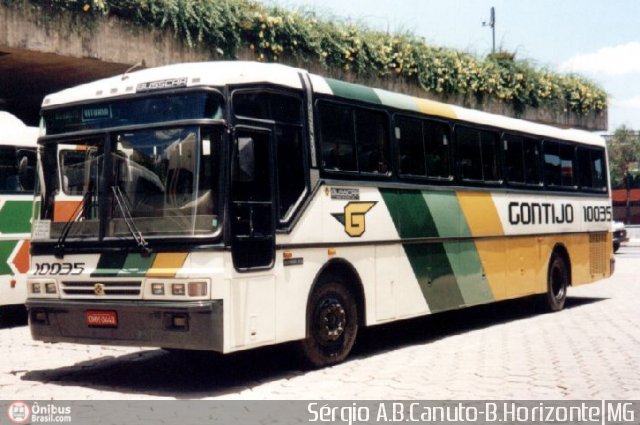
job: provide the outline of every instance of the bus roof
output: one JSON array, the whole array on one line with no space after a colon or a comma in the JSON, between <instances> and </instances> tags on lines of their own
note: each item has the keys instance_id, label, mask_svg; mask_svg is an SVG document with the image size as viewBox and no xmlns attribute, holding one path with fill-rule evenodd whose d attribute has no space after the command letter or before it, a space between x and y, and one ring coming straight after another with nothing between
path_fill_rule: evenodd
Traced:
<instances>
[{"instance_id":1,"label":"bus roof","mask_svg":"<svg viewBox=\"0 0 640 425\"><path fill-rule=\"evenodd\" d=\"M304 70L280 64L239 61L221 61L215 62L184 63L140 70L93 82L68 89L49 95L43 100L43 108L83 101L113 98L156 89L179 87L217 86L244 84L272 84L297 89L302 89L301 75L309 75L314 92L344 98L351 99L444 118L452 119L545 137L566 140L595 145L604 146L604 139L596 134L574 129L562 129L552 126L456 106L430 100L331 79L308 73Z\"/></svg>"},{"instance_id":2,"label":"bus roof","mask_svg":"<svg viewBox=\"0 0 640 425\"><path fill-rule=\"evenodd\" d=\"M20 119L9 113L4 111L0 111L0 145L4 145L32 147L36 146L36 142L39 135L39 129L36 127L30 127L25 125Z\"/></svg>"}]
</instances>

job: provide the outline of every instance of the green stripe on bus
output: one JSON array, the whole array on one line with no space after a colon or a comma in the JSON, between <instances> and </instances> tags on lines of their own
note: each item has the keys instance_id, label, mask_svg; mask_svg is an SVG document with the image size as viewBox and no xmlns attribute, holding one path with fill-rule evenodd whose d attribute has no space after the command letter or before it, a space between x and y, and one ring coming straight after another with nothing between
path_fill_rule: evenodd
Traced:
<instances>
[{"instance_id":1,"label":"green stripe on bus","mask_svg":"<svg viewBox=\"0 0 640 425\"><path fill-rule=\"evenodd\" d=\"M371 88L328 78L326 80L334 95L341 97L357 100L370 103L381 104L381 102L375 91Z\"/></svg>"},{"instance_id":2,"label":"green stripe on bus","mask_svg":"<svg viewBox=\"0 0 640 425\"><path fill-rule=\"evenodd\" d=\"M471 240L444 243L444 247L451 267L455 276L465 304L472 305L485 303L495 300L487 280L483 276L483 267L475 245ZM424 192L424 198L438 231L440 237L471 237L471 233L465 219L455 192Z\"/></svg>"},{"instance_id":3,"label":"green stripe on bus","mask_svg":"<svg viewBox=\"0 0 640 425\"><path fill-rule=\"evenodd\" d=\"M145 257L140 254L129 254L126 259L123 265L122 270L118 273L118 277L144 277L146 273L153 263L156 257L156 254L152 254Z\"/></svg>"},{"instance_id":4,"label":"green stripe on bus","mask_svg":"<svg viewBox=\"0 0 640 425\"><path fill-rule=\"evenodd\" d=\"M95 271L91 273L91 277L114 277L118 276L118 273L122 270L127 258L128 254L121 252L114 253L110 253L101 255L99 260Z\"/></svg>"},{"instance_id":5,"label":"green stripe on bus","mask_svg":"<svg viewBox=\"0 0 640 425\"><path fill-rule=\"evenodd\" d=\"M8 259L14 249L19 241L13 240L0 241L0 275L14 274L8 264Z\"/></svg>"},{"instance_id":6,"label":"green stripe on bus","mask_svg":"<svg viewBox=\"0 0 640 425\"><path fill-rule=\"evenodd\" d=\"M6 201L0 210L0 233L30 233L31 229L31 217L33 204L31 200L27 201Z\"/></svg>"},{"instance_id":7,"label":"green stripe on bus","mask_svg":"<svg viewBox=\"0 0 640 425\"><path fill-rule=\"evenodd\" d=\"M404 243L403 247L427 304L432 312L457 308L464 305L464 300L459 288L451 265L443 244L438 242L436 243ZM439 235L433 218L421 191L409 191L390 189L380 189L381 195L389 211L395 226L401 238L405 239L425 237L438 237Z\"/></svg>"},{"instance_id":8,"label":"green stripe on bus","mask_svg":"<svg viewBox=\"0 0 640 425\"><path fill-rule=\"evenodd\" d=\"M400 237L404 239L411 238L438 237L439 235L436 226L428 209L424 198L421 191L417 190L380 189L380 192L387 207Z\"/></svg>"},{"instance_id":9,"label":"green stripe on bus","mask_svg":"<svg viewBox=\"0 0 640 425\"><path fill-rule=\"evenodd\" d=\"M483 269L475 244L471 241L461 241L452 243L445 243L445 249L455 276L465 304L468 306L487 303L493 301L494 297L487 279L483 277Z\"/></svg>"},{"instance_id":10,"label":"green stripe on bus","mask_svg":"<svg viewBox=\"0 0 640 425\"><path fill-rule=\"evenodd\" d=\"M450 265L446 252L442 243L424 243L422 244L403 244L403 247L418 281L423 294L431 312L442 311L460 307L464 305L464 300L459 287L455 276Z\"/></svg>"}]
</instances>

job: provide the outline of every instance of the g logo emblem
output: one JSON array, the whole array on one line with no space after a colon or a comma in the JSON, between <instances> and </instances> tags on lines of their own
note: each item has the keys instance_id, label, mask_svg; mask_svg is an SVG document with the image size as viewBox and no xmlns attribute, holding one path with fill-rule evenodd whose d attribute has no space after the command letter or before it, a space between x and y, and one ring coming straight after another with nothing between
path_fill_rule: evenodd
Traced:
<instances>
[{"instance_id":1,"label":"g logo emblem","mask_svg":"<svg viewBox=\"0 0 640 425\"><path fill-rule=\"evenodd\" d=\"M104 296L105 294L104 284L98 283L94 285L94 292L96 296Z\"/></svg>"},{"instance_id":2,"label":"g logo emblem","mask_svg":"<svg viewBox=\"0 0 640 425\"><path fill-rule=\"evenodd\" d=\"M345 205L343 214L337 213L332 214L340 223L344 225L345 232L351 237L360 237L366 230L365 214L372 209L376 202L357 202L350 202Z\"/></svg>"}]
</instances>

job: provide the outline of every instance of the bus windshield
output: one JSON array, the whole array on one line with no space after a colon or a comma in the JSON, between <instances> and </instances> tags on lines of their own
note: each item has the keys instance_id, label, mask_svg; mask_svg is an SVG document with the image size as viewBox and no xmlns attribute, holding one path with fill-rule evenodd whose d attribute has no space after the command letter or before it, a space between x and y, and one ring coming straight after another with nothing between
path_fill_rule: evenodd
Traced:
<instances>
[{"instance_id":1,"label":"bus windshield","mask_svg":"<svg viewBox=\"0 0 640 425\"><path fill-rule=\"evenodd\" d=\"M48 237L53 239L66 238L100 239L107 238L130 238L134 230L145 237L208 235L214 233L219 227L216 197L219 141L219 132L194 126L177 126L168 128L115 132L108 135L62 142L46 142L42 163L45 189L41 217L45 223L49 223Z\"/></svg>"}]
</instances>

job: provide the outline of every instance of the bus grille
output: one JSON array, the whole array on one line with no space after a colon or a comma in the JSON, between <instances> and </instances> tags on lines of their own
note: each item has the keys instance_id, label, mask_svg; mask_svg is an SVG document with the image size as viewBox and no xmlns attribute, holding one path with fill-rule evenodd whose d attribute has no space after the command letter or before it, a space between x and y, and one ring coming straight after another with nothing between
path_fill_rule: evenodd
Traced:
<instances>
[{"instance_id":1,"label":"bus grille","mask_svg":"<svg viewBox=\"0 0 640 425\"><path fill-rule=\"evenodd\" d=\"M591 275L606 273L607 262L609 261L609 255L611 248L607 243L607 233L595 233L589 234L590 271Z\"/></svg>"},{"instance_id":2,"label":"bus grille","mask_svg":"<svg viewBox=\"0 0 640 425\"><path fill-rule=\"evenodd\" d=\"M119 298L140 298L142 282L140 281L61 281L61 287L62 293L68 298L94 298L98 299Z\"/></svg>"}]
</instances>

